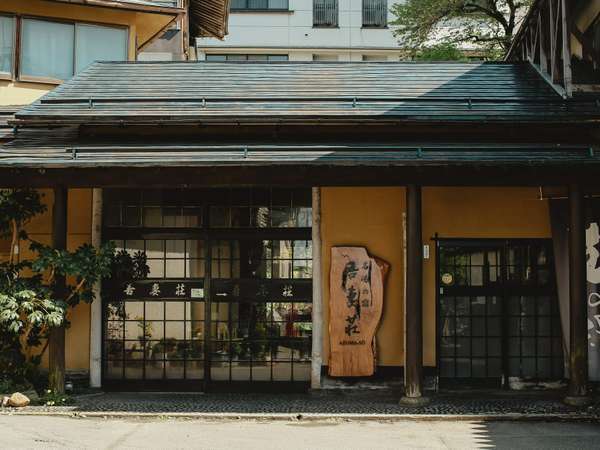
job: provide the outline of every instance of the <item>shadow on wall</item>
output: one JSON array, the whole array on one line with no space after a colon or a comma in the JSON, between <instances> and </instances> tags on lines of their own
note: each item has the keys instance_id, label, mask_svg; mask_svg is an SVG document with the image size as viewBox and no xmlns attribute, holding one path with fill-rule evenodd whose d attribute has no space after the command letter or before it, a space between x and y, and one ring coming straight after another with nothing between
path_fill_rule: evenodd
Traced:
<instances>
[{"instance_id":1,"label":"shadow on wall","mask_svg":"<svg viewBox=\"0 0 600 450\"><path fill-rule=\"evenodd\" d=\"M27 105L35 101L48 92L56 87L56 85L52 84L29 83L25 82L4 80L0 80L0 106L19 105Z\"/></svg>"}]
</instances>

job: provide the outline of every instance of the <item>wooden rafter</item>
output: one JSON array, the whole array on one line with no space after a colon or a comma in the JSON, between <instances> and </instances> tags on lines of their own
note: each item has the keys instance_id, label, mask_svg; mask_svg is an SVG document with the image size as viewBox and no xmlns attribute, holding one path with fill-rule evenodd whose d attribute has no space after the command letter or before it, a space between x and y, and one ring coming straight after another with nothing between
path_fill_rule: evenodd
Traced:
<instances>
[{"instance_id":1,"label":"wooden rafter","mask_svg":"<svg viewBox=\"0 0 600 450\"><path fill-rule=\"evenodd\" d=\"M569 15L569 10L572 0L538 0L532 7L525 19L520 30L515 37L506 59L510 61L527 61L534 66L543 77L552 84L556 91L565 97L571 96L573 88L572 84L570 39L571 27Z\"/></svg>"},{"instance_id":2,"label":"wooden rafter","mask_svg":"<svg viewBox=\"0 0 600 450\"><path fill-rule=\"evenodd\" d=\"M554 88L558 92L566 98L578 92L587 92L596 93L600 92L600 77L589 76L600 69L600 54L595 47L588 31L579 29L576 24L576 16L584 10L585 2L572 0L536 0L529 11L513 41L512 45L506 57L506 61L525 61L530 63ZM574 53L571 47L572 42L580 46L581 50Z\"/></svg>"}]
</instances>

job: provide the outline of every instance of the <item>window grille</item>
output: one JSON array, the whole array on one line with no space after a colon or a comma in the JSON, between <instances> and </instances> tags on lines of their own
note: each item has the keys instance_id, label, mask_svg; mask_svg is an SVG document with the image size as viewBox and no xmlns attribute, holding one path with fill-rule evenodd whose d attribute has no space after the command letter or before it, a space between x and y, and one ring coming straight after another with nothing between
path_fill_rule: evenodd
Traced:
<instances>
[{"instance_id":1,"label":"window grille","mask_svg":"<svg viewBox=\"0 0 600 450\"><path fill-rule=\"evenodd\" d=\"M362 7L362 19L363 27L373 27L382 28L387 26L387 0L363 0Z\"/></svg>"},{"instance_id":2,"label":"window grille","mask_svg":"<svg viewBox=\"0 0 600 450\"><path fill-rule=\"evenodd\" d=\"M339 10L338 5L338 0L313 0L313 25L316 27L337 27L338 25Z\"/></svg>"}]
</instances>

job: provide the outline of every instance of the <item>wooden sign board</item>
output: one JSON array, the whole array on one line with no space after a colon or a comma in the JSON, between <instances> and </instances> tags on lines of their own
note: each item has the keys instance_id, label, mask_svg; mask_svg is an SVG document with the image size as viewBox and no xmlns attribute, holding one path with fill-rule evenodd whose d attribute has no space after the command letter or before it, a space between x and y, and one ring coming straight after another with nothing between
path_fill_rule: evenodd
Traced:
<instances>
[{"instance_id":1,"label":"wooden sign board","mask_svg":"<svg viewBox=\"0 0 600 450\"><path fill-rule=\"evenodd\" d=\"M330 343L329 376L346 377L369 376L374 375L376 364L375 334L382 315L384 292L384 282L390 266L384 261L369 255L366 249L361 247L332 247L331 252L330 293L329 305L330 317L329 321Z\"/></svg>"}]
</instances>

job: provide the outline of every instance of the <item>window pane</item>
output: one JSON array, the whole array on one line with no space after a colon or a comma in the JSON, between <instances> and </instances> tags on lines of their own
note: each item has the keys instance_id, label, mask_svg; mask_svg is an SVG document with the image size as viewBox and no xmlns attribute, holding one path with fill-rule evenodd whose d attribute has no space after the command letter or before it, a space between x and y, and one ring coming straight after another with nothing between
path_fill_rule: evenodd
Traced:
<instances>
[{"instance_id":1,"label":"window pane","mask_svg":"<svg viewBox=\"0 0 600 450\"><path fill-rule=\"evenodd\" d=\"M22 23L21 70L22 75L44 77L65 80L73 75L74 25L28 19L24 19Z\"/></svg>"},{"instance_id":2,"label":"window pane","mask_svg":"<svg viewBox=\"0 0 600 450\"><path fill-rule=\"evenodd\" d=\"M289 56L286 54L282 55L268 55L268 61L287 61L289 60ZM286 4L285 9L287 9L287 0L286 0Z\"/></svg>"},{"instance_id":3,"label":"window pane","mask_svg":"<svg viewBox=\"0 0 600 450\"><path fill-rule=\"evenodd\" d=\"M14 52L14 34L15 22L14 18L8 17L0 17L0 72L5 73L12 73L12 60Z\"/></svg>"},{"instance_id":4,"label":"window pane","mask_svg":"<svg viewBox=\"0 0 600 450\"><path fill-rule=\"evenodd\" d=\"M206 61L226 61L226 55L207 54L206 57ZM233 2L231 8L234 9L234 4Z\"/></svg>"},{"instance_id":5,"label":"window pane","mask_svg":"<svg viewBox=\"0 0 600 450\"><path fill-rule=\"evenodd\" d=\"M230 54L226 56L227 61L246 61L247 59L247 55L245 54Z\"/></svg>"},{"instance_id":6,"label":"window pane","mask_svg":"<svg viewBox=\"0 0 600 450\"><path fill-rule=\"evenodd\" d=\"M268 0L268 5L269 9L287 9L289 8L288 4L288 0Z\"/></svg>"},{"instance_id":7,"label":"window pane","mask_svg":"<svg viewBox=\"0 0 600 450\"><path fill-rule=\"evenodd\" d=\"M123 29L90 25L76 24L76 50L75 54L76 62L76 74L95 61L122 61L127 60L127 30Z\"/></svg>"},{"instance_id":8,"label":"window pane","mask_svg":"<svg viewBox=\"0 0 600 450\"><path fill-rule=\"evenodd\" d=\"M249 9L266 9L268 5L268 0L247 0L248 8Z\"/></svg>"}]
</instances>

